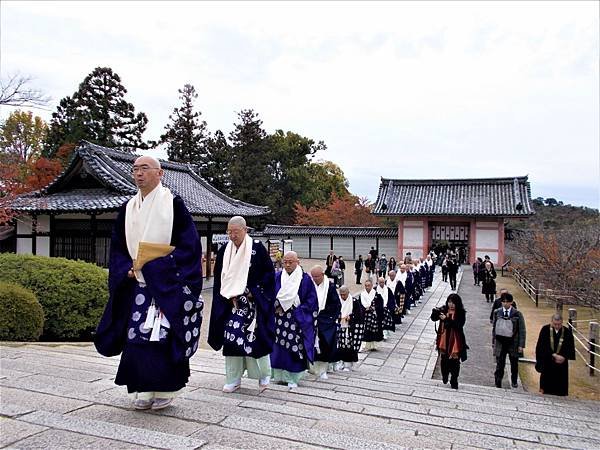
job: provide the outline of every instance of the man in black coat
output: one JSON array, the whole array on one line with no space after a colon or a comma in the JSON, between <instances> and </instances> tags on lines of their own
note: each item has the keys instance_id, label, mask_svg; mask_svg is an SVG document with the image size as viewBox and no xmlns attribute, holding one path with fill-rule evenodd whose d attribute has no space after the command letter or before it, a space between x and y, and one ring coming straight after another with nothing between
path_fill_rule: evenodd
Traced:
<instances>
[{"instance_id":1,"label":"man in black coat","mask_svg":"<svg viewBox=\"0 0 600 450\"><path fill-rule=\"evenodd\" d=\"M448 272L449 280L451 287L452 291L456 291L456 280L458 269L458 265L454 257L450 257L449 259L448 257L446 264Z\"/></svg>"},{"instance_id":2,"label":"man in black coat","mask_svg":"<svg viewBox=\"0 0 600 450\"><path fill-rule=\"evenodd\" d=\"M493 320L494 314L495 311L502 306L502 295L508 293L508 289L504 288L500 288L500 296L496 299L494 301L490 314L490 324L493 324ZM517 308L517 303L513 299L512 303L512 307Z\"/></svg>"},{"instance_id":3,"label":"man in black coat","mask_svg":"<svg viewBox=\"0 0 600 450\"><path fill-rule=\"evenodd\" d=\"M495 382L496 387L501 388L504 375L506 360L508 354L511 366L511 386L517 389L518 371L518 365L519 357L522 356L526 340L526 332L525 321L522 313L512 306L513 298L511 294L505 293L502 298L502 307L496 310L494 314L492 337L493 337L492 344L496 359Z\"/></svg>"},{"instance_id":4,"label":"man in black coat","mask_svg":"<svg viewBox=\"0 0 600 450\"><path fill-rule=\"evenodd\" d=\"M362 255L359 255L357 260L355 262L355 266L356 284L361 284L361 279L364 263L362 257Z\"/></svg>"}]
</instances>

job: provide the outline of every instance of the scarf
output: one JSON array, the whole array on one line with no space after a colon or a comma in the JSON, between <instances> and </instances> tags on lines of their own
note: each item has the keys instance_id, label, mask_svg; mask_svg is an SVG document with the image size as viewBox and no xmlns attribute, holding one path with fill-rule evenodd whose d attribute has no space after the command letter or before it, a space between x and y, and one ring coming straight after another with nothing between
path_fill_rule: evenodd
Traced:
<instances>
[{"instance_id":1,"label":"scarf","mask_svg":"<svg viewBox=\"0 0 600 450\"><path fill-rule=\"evenodd\" d=\"M246 235L244 240L238 249L231 239L227 244L224 252L221 276L221 281L220 294L227 299L243 294L247 286L248 275L252 251L252 238Z\"/></svg>"},{"instance_id":2,"label":"scarf","mask_svg":"<svg viewBox=\"0 0 600 450\"><path fill-rule=\"evenodd\" d=\"M561 327L560 331L558 332L559 340L558 345L556 351L554 351L555 342L554 337L554 329L551 325L550 328L550 345L551 351L559 355L562 347L564 337L563 328L565 327Z\"/></svg>"},{"instance_id":3,"label":"scarf","mask_svg":"<svg viewBox=\"0 0 600 450\"><path fill-rule=\"evenodd\" d=\"M397 275L396 279L404 286L406 286L406 282L408 275L408 273L406 272L401 272Z\"/></svg>"},{"instance_id":4,"label":"scarf","mask_svg":"<svg viewBox=\"0 0 600 450\"><path fill-rule=\"evenodd\" d=\"M174 211L173 208L173 196L169 189L164 187L160 183L143 199L140 191L129 200L126 206L125 223L125 232L128 251L133 261L137 258L139 242L146 242L164 244L170 244L173 224ZM134 272L139 283L146 284L140 269Z\"/></svg>"},{"instance_id":5,"label":"scarf","mask_svg":"<svg viewBox=\"0 0 600 450\"><path fill-rule=\"evenodd\" d=\"M386 282L386 286L390 289L391 289L393 293L395 293L396 287L399 280L397 275L394 279L395 280L388 279Z\"/></svg>"},{"instance_id":6,"label":"scarf","mask_svg":"<svg viewBox=\"0 0 600 450\"><path fill-rule=\"evenodd\" d=\"M361 292L360 296L361 304L362 304L364 308L369 308L371 305L375 297L376 293L375 289L371 289L371 290L368 294L365 289Z\"/></svg>"},{"instance_id":7,"label":"scarf","mask_svg":"<svg viewBox=\"0 0 600 450\"><path fill-rule=\"evenodd\" d=\"M348 298L345 300L343 300L340 295L339 297L341 305L341 312L340 314L342 318L347 317L352 314L353 310L353 299L351 295L348 295Z\"/></svg>"},{"instance_id":8,"label":"scarf","mask_svg":"<svg viewBox=\"0 0 600 450\"><path fill-rule=\"evenodd\" d=\"M384 285L384 287L381 287L379 284L376 289L377 294L379 294L383 299L384 306L385 305L387 305L388 297L388 287Z\"/></svg>"},{"instance_id":9,"label":"scarf","mask_svg":"<svg viewBox=\"0 0 600 450\"><path fill-rule=\"evenodd\" d=\"M276 296L283 310L286 311L292 307L300 305L300 301L298 293L303 274L302 268L298 265L294 271L289 275L284 269L281 273L281 286L279 291Z\"/></svg>"},{"instance_id":10,"label":"scarf","mask_svg":"<svg viewBox=\"0 0 600 450\"><path fill-rule=\"evenodd\" d=\"M445 322L443 320L440 324L438 343L438 350L453 359L458 359L463 348L461 337L457 329L447 327Z\"/></svg>"},{"instance_id":11,"label":"scarf","mask_svg":"<svg viewBox=\"0 0 600 450\"><path fill-rule=\"evenodd\" d=\"M320 285L316 285L313 281L317 293L318 303L318 312L320 312L324 309L326 304L327 296L329 285L329 281L328 277L324 275L323 281Z\"/></svg>"}]
</instances>

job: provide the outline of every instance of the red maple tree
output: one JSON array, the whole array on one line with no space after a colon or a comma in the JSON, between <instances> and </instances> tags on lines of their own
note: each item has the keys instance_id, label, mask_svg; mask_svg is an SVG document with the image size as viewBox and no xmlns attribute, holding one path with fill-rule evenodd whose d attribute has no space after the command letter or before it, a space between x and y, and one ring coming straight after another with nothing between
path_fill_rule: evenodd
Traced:
<instances>
[{"instance_id":1,"label":"red maple tree","mask_svg":"<svg viewBox=\"0 0 600 450\"><path fill-rule=\"evenodd\" d=\"M362 227L383 225L382 219L371 214L371 205L366 198L360 198L354 195L340 196L333 192L328 203L322 206L306 207L297 202L294 206L296 220L295 221L296 225L331 226L353 226Z\"/></svg>"}]
</instances>

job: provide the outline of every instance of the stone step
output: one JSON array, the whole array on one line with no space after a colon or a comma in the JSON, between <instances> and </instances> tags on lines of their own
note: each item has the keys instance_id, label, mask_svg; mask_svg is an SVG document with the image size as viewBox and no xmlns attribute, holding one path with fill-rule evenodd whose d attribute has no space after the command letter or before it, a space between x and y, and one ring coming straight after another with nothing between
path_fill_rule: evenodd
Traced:
<instances>
[{"instance_id":1,"label":"stone step","mask_svg":"<svg viewBox=\"0 0 600 450\"><path fill-rule=\"evenodd\" d=\"M200 439L182 436L113 423L109 423L101 420L86 419L42 411L36 411L19 417L19 421L35 425L82 434L119 441L125 443L165 449L178 448L185 448L192 449L199 448L207 442ZM52 447L54 443L48 442L48 447Z\"/></svg>"}]
</instances>

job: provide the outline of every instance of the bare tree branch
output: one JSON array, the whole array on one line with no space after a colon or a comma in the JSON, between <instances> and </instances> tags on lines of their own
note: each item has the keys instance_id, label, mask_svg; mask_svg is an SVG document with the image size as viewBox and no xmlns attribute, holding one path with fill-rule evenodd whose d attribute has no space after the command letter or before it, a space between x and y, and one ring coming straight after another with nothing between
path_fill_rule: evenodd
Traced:
<instances>
[{"instance_id":1,"label":"bare tree branch","mask_svg":"<svg viewBox=\"0 0 600 450\"><path fill-rule=\"evenodd\" d=\"M0 105L20 107L25 106L34 108L45 109L45 106L50 102L50 97L46 95L41 91L29 86L33 79L32 77L15 74L16 75L9 76L7 80L0 80Z\"/></svg>"}]
</instances>

